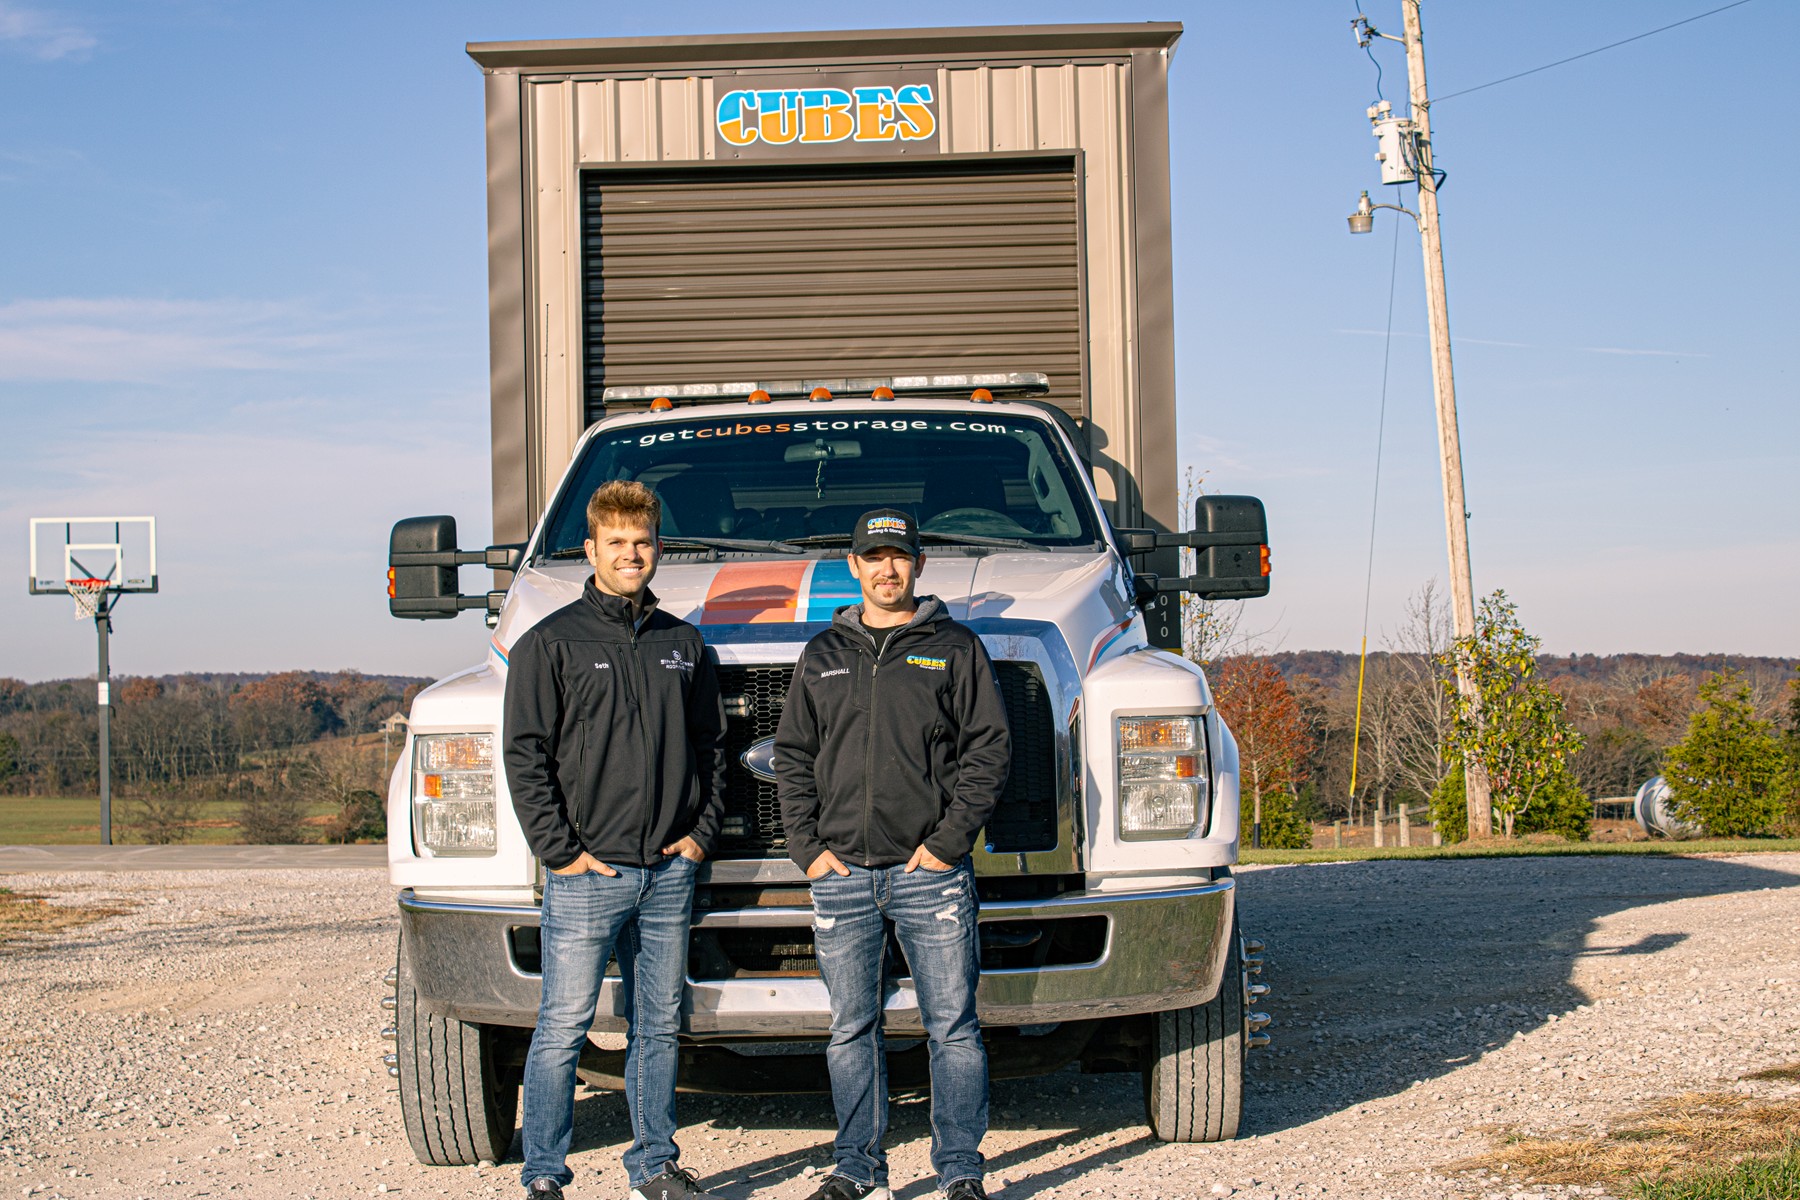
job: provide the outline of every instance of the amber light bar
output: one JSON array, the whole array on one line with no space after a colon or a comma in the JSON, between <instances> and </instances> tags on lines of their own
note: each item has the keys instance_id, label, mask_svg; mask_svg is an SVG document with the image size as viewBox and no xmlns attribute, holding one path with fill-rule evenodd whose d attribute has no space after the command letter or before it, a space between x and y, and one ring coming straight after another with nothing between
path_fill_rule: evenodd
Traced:
<instances>
[{"instance_id":1,"label":"amber light bar","mask_svg":"<svg viewBox=\"0 0 1800 1200\"><path fill-rule=\"evenodd\" d=\"M688 404L763 399L809 399L822 388L831 396L867 396L883 389L893 396L966 398L977 389L984 389L995 397L1025 397L1046 395L1049 390L1048 376L1037 372L984 372L976 373L800 380L749 381L730 383L697 383L668 386L616 386L603 389L604 404L638 405L666 397L673 403Z\"/></svg>"}]
</instances>

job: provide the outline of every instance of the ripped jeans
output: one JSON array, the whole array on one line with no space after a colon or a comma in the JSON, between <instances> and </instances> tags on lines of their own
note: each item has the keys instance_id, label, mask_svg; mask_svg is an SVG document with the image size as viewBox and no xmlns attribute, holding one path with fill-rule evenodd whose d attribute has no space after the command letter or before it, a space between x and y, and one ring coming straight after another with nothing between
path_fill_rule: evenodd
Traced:
<instances>
[{"instance_id":1,"label":"ripped jeans","mask_svg":"<svg viewBox=\"0 0 1800 1200\"><path fill-rule=\"evenodd\" d=\"M815 941L821 975L830 995L832 1015L827 1058L838 1125L832 1172L858 1183L886 1186L888 1170L882 1142L888 1123L887 1070L881 1020L887 983L886 950L889 928L893 929L908 963L928 1041L931 1082L932 1165L943 1189L960 1179L982 1179L984 1159L978 1148L989 1123L987 1063L976 1008L979 956L973 867L967 857L947 873L920 868L907 875L902 866L868 869L850 865L847 878L830 873L812 883Z\"/></svg>"}]
</instances>

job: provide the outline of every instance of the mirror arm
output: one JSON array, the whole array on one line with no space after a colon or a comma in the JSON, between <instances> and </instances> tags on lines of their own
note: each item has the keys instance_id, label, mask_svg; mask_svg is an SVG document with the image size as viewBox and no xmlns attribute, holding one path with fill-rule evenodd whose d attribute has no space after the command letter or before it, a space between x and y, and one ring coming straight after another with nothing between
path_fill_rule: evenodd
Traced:
<instances>
[{"instance_id":1,"label":"mirror arm","mask_svg":"<svg viewBox=\"0 0 1800 1200\"><path fill-rule=\"evenodd\" d=\"M389 565L395 567L456 567L480 564L495 570L517 570L523 558L524 543L513 543L487 547L480 551L408 551L390 552Z\"/></svg>"}]
</instances>

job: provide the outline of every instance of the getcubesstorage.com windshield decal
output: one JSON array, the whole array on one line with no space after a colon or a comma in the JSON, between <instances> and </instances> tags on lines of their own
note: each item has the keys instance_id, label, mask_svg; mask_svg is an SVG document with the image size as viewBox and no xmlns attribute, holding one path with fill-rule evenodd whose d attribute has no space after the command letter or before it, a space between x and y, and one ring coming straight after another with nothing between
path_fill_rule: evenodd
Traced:
<instances>
[{"instance_id":1,"label":"getcubesstorage.com windshield decal","mask_svg":"<svg viewBox=\"0 0 1800 1200\"><path fill-rule=\"evenodd\" d=\"M905 432L940 432L990 434L1007 434L1012 431L1005 423L965 420L935 420L923 418L882 418L876 417L760 422L732 421L636 434L617 440L614 444L628 443L643 447L668 443L715 440L722 438L767 435L852 433L870 431Z\"/></svg>"}]
</instances>

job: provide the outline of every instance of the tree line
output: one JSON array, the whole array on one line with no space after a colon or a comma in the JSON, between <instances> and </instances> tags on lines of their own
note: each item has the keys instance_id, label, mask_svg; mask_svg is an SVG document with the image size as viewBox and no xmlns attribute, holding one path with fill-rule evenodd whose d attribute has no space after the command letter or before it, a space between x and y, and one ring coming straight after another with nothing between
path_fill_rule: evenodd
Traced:
<instances>
[{"instance_id":1,"label":"tree line","mask_svg":"<svg viewBox=\"0 0 1800 1200\"><path fill-rule=\"evenodd\" d=\"M123 825L140 839L158 842L185 840L203 804L229 802L246 841L262 842L308 840L308 813L326 803L336 812L317 832L346 841L381 835L382 747L369 739L393 713L404 711L427 680L364 674L349 670L334 673L192 674L119 678L112 683L111 753L115 792L123 803ZM0 677L0 794L19 796L93 795L97 790L99 768L96 687L91 679L30 683Z\"/></svg>"},{"instance_id":2,"label":"tree line","mask_svg":"<svg viewBox=\"0 0 1800 1200\"><path fill-rule=\"evenodd\" d=\"M1452 635L1447 603L1430 583L1412 597L1401 622L1362 663L1356 653L1268 651L1240 628L1241 609L1195 605L1187 614L1191 653L1206 665L1216 701L1239 742L1244 828L1260 806L1264 846L1310 846L1314 821L1369 823L1405 807L1429 806L1433 822L1450 842L1466 836L1463 761L1471 755L1488 774L1497 830L1504 836L1551 832L1579 840L1590 836L1593 800L1628 797L1656 774L1669 780L1678 814L1718 836L1800 832L1800 659L1679 655L1545 656L1503 592L1483 599L1475 638L1460 647ZM1454 670L1459 652L1469 655L1483 701L1472 709L1458 695Z\"/></svg>"}]
</instances>

